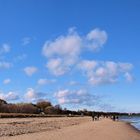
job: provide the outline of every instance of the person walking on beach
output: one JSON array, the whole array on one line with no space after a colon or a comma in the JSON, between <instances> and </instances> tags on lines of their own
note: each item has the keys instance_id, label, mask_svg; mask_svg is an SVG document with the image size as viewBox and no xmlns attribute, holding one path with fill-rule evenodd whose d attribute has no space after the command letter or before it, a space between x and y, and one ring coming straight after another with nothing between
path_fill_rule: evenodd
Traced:
<instances>
[{"instance_id":1,"label":"person walking on beach","mask_svg":"<svg viewBox=\"0 0 140 140\"><path fill-rule=\"evenodd\" d=\"M92 113L92 119L94 122L95 119L95 115L93 111Z\"/></svg>"},{"instance_id":2,"label":"person walking on beach","mask_svg":"<svg viewBox=\"0 0 140 140\"><path fill-rule=\"evenodd\" d=\"M112 121L116 121L116 116L114 114L112 119L114 120Z\"/></svg>"}]
</instances>

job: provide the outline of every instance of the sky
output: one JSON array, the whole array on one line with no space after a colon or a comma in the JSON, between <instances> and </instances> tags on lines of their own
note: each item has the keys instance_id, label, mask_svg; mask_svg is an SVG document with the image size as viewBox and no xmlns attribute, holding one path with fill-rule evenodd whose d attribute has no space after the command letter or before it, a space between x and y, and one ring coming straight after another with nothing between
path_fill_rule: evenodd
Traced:
<instances>
[{"instance_id":1,"label":"sky","mask_svg":"<svg viewBox=\"0 0 140 140\"><path fill-rule=\"evenodd\" d=\"M86 108L90 110L103 111L140 112L140 72L139 74L140 66L140 44L139 40L140 34L140 0L80 0L37 0L0 0L0 98L12 103L23 102L31 102L35 103L40 100L48 100L52 102L52 104L59 104L64 108L73 109L73 110Z\"/></svg>"}]
</instances>

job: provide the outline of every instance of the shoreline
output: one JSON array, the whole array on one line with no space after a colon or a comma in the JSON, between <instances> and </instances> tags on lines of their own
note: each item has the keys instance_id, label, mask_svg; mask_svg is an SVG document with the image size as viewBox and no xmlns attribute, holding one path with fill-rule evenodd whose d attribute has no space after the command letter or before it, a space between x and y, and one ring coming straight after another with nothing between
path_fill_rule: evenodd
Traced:
<instances>
[{"instance_id":1,"label":"shoreline","mask_svg":"<svg viewBox=\"0 0 140 140\"><path fill-rule=\"evenodd\" d=\"M41 132L30 133L19 135L12 136L0 137L1 140L25 140L23 139L30 140L32 139L37 140L44 140L42 139L49 140L72 140L70 139L77 140L91 140L92 137L94 137L94 140L119 140L140 140L140 131L133 127L130 123L122 121L113 121L109 119L102 119L98 121L91 121L93 120L89 117L83 117L79 118L51 118L47 119L49 125L49 121L51 122L51 126L53 125L55 126L53 129L40 131ZM40 119L35 119L35 121L40 121ZM42 126L43 119L40 123ZM67 122L67 126L66 124ZM57 125L58 123L58 127Z\"/></svg>"},{"instance_id":2,"label":"shoreline","mask_svg":"<svg viewBox=\"0 0 140 140\"><path fill-rule=\"evenodd\" d=\"M140 133L140 129L136 128L135 126L130 123L132 122L126 122L127 126L128 124L130 128L131 126L132 128L133 129L139 133ZM123 120L122 122L124 122Z\"/></svg>"},{"instance_id":3,"label":"shoreline","mask_svg":"<svg viewBox=\"0 0 140 140\"><path fill-rule=\"evenodd\" d=\"M127 121L119 120L119 122L122 122L127 124L128 126L137 131L140 133L140 129L139 129L132 124L132 122Z\"/></svg>"}]
</instances>

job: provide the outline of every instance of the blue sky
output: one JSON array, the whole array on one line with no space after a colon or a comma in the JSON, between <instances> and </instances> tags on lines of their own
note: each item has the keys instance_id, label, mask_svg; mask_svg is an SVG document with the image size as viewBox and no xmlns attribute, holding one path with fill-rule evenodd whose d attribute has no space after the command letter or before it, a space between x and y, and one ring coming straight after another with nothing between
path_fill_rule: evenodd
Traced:
<instances>
[{"instance_id":1,"label":"blue sky","mask_svg":"<svg viewBox=\"0 0 140 140\"><path fill-rule=\"evenodd\" d=\"M140 82L140 76L139 72L140 66L140 54L140 44L139 40L140 32L140 0L105 0L36 0L1 0L0 3L0 98L7 100L9 102L35 102L40 99L48 99L54 104L60 104L64 107L72 109L80 109L87 108L91 110L117 111L130 112L140 112L140 92L139 88Z\"/></svg>"}]
</instances>

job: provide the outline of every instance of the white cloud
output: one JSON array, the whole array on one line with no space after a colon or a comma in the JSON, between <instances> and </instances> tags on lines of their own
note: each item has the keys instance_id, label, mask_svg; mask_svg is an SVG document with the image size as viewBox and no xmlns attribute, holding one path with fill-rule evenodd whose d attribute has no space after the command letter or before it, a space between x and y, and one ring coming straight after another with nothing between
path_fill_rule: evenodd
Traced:
<instances>
[{"instance_id":1,"label":"white cloud","mask_svg":"<svg viewBox=\"0 0 140 140\"><path fill-rule=\"evenodd\" d=\"M127 71L124 75L127 81L129 82L133 82L134 80L133 76L129 73Z\"/></svg>"},{"instance_id":2,"label":"white cloud","mask_svg":"<svg viewBox=\"0 0 140 140\"><path fill-rule=\"evenodd\" d=\"M55 97L56 97L60 105L61 104L76 104L80 103L80 98L76 96L76 92L75 91L71 91L67 89L63 90L59 90L59 91L55 93Z\"/></svg>"},{"instance_id":3,"label":"white cloud","mask_svg":"<svg viewBox=\"0 0 140 140\"><path fill-rule=\"evenodd\" d=\"M11 79L7 78L9 79L5 79L3 82L3 84L9 84L11 81Z\"/></svg>"},{"instance_id":4,"label":"white cloud","mask_svg":"<svg viewBox=\"0 0 140 140\"><path fill-rule=\"evenodd\" d=\"M72 90L65 89L64 90L60 90L55 93L55 97L57 98L59 104L73 104L90 106L94 105L95 102L98 101L98 97L94 95L88 93L88 91L84 89L76 90L70 91Z\"/></svg>"},{"instance_id":5,"label":"white cloud","mask_svg":"<svg viewBox=\"0 0 140 140\"><path fill-rule=\"evenodd\" d=\"M81 108L82 107L88 108L90 109L94 109L92 108L99 110L103 110L103 108L106 111L110 110L108 109L113 110L114 107L109 104L105 103L103 100L104 97L93 93L91 93L86 89L82 89L84 88L76 90L71 90L67 89L59 90L54 94L59 104L64 105L68 105L72 106L77 109Z\"/></svg>"},{"instance_id":6,"label":"white cloud","mask_svg":"<svg viewBox=\"0 0 140 140\"><path fill-rule=\"evenodd\" d=\"M0 69L7 69L11 67L12 67L12 63L8 62L4 60L5 58L5 54L9 53L11 49L12 48L8 45L10 44L5 43L1 45L0 48L0 59L2 59L0 62Z\"/></svg>"},{"instance_id":7,"label":"white cloud","mask_svg":"<svg viewBox=\"0 0 140 140\"><path fill-rule=\"evenodd\" d=\"M106 43L107 39L107 33L103 30L101 30L97 28L93 30L88 33L86 37L86 45L89 49L93 51L98 50Z\"/></svg>"},{"instance_id":8,"label":"white cloud","mask_svg":"<svg viewBox=\"0 0 140 140\"><path fill-rule=\"evenodd\" d=\"M34 92L36 91L32 88L28 88L27 91L26 95L24 96L28 99L34 99L39 97L37 96L39 96L37 92Z\"/></svg>"},{"instance_id":9,"label":"white cloud","mask_svg":"<svg viewBox=\"0 0 140 140\"><path fill-rule=\"evenodd\" d=\"M39 85L43 85L47 84L48 80L47 82L47 79L39 79L38 82Z\"/></svg>"},{"instance_id":10,"label":"white cloud","mask_svg":"<svg viewBox=\"0 0 140 140\"><path fill-rule=\"evenodd\" d=\"M94 85L109 84L117 82L118 80L121 76L122 75L124 75L132 70L133 66L132 64L128 63L119 63L111 61L95 61L83 60L78 66L79 69L82 70L87 77L90 84ZM130 72L128 76L128 73L126 79L127 81L131 76Z\"/></svg>"},{"instance_id":11,"label":"white cloud","mask_svg":"<svg viewBox=\"0 0 140 140\"><path fill-rule=\"evenodd\" d=\"M28 101L35 101L41 98L43 99L45 96L45 94L41 92L38 92L32 88L28 88L26 93L25 94L25 99Z\"/></svg>"},{"instance_id":12,"label":"white cloud","mask_svg":"<svg viewBox=\"0 0 140 140\"><path fill-rule=\"evenodd\" d=\"M50 72L55 75L58 76L62 75L66 73L71 70L72 67L77 63L82 52L82 50L86 49L93 50L100 49L105 43L107 39L107 35L106 32L99 29L95 29L91 31L86 35L84 36L80 36L74 29L70 29L67 35L60 36L53 41L48 41L44 44L42 52L44 53L42 54L48 58L48 61L46 65ZM96 44L96 48L95 46Z\"/></svg>"},{"instance_id":13,"label":"white cloud","mask_svg":"<svg viewBox=\"0 0 140 140\"><path fill-rule=\"evenodd\" d=\"M75 32L71 32L66 36L62 36L58 37L55 41L46 42L43 48L43 54L48 58L49 58L47 65L46 65L50 72L55 75L57 76L62 75L69 71L72 66L77 62L81 49L81 40L80 36L76 33Z\"/></svg>"},{"instance_id":14,"label":"white cloud","mask_svg":"<svg viewBox=\"0 0 140 140\"><path fill-rule=\"evenodd\" d=\"M133 67L134 66L130 63L118 63L119 67L120 67L121 71L125 72L131 70Z\"/></svg>"},{"instance_id":15,"label":"white cloud","mask_svg":"<svg viewBox=\"0 0 140 140\"><path fill-rule=\"evenodd\" d=\"M56 97L61 98L66 96L72 93L67 89L64 90L60 90L57 92L55 94Z\"/></svg>"},{"instance_id":16,"label":"white cloud","mask_svg":"<svg viewBox=\"0 0 140 140\"><path fill-rule=\"evenodd\" d=\"M59 76L64 74L70 70L70 66L72 65L68 64L69 63L60 58L55 58L57 59L50 59L46 65L46 66L49 70L50 72L56 76Z\"/></svg>"},{"instance_id":17,"label":"white cloud","mask_svg":"<svg viewBox=\"0 0 140 140\"><path fill-rule=\"evenodd\" d=\"M93 70L98 66L98 62L93 60L84 60L80 61L80 63L78 65L79 68L83 71L88 72L86 71L91 72L93 71L91 70Z\"/></svg>"},{"instance_id":18,"label":"white cloud","mask_svg":"<svg viewBox=\"0 0 140 140\"><path fill-rule=\"evenodd\" d=\"M0 61L0 69L7 69L11 67L12 67L12 63L4 61Z\"/></svg>"},{"instance_id":19,"label":"white cloud","mask_svg":"<svg viewBox=\"0 0 140 140\"><path fill-rule=\"evenodd\" d=\"M79 85L79 82L75 81L70 81L69 84L71 86L75 85Z\"/></svg>"},{"instance_id":20,"label":"white cloud","mask_svg":"<svg viewBox=\"0 0 140 140\"><path fill-rule=\"evenodd\" d=\"M0 94L0 99L6 100L7 101L11 101L19 99L19 96L17 95L18 94L12 91L11 91L6 94L2 92Z\"/></svg>"},{"instance_id":21,"label":"white cloud","mask_svg":"<svg viewBox=\"0 0 140 140\"><path fill-rule=\"evenodd\" d=\"M51 73L56 76L60 76L65 74L69 72L78 67L87 77L90 84L94 85L109 84L117 82L118 80L128 72L129 76L128 77L128 73L125 77L127 81L130 77L131 76L130 72L134 66L130 63L125 63L109 61L104 61L86 60L82 60L82 52L86 50L94 52L95 51L101 49L106 42L108 37L106 31L96 28L90 31L86 35L80 36L73 28L71 29L70 29L67 35L64 35L60 36L53 41L47 41L44 45L42 51L44 56L47 57L47 62L46 66Z\"/></svg>"},{"instance_id":22,"label":"white cloud","mask_svg":"<svg viewBox=\"0 0 140 140\"><path fill-rule=\"evenodd\" d=\"M36 67L32 66L27 66L29 67L24 68L24 72L29 76L31 76L36 73L38 69Z\"/></svg>"},{"instance_id":23,"label":"white cloud","mask_svg":"<svg viewBox=\"0 0 140 140\"><path fill-rule=\"evenodd\" d=\"M59 98L58 100L59 104L79 104L80 100L78 99L71 99L63 98Z\"/></svg>"},{"instance_id":24,"label":"white cloud","mask_svg":"<svg viewBox=\"0 0 140 140\"><path fill-rule=\"evenodd\" d=\"M2 45L0 49L0 54L4 54L10 52L10 48L12 48L7 44L6 43Z\"/></svg>"},{"instance_id":25,"label":"white cloud","mask_svg":"<svg viewBox=\"0 0 140 140\"><path fill-rule=\"evenodd\" d=\"M30 37L26 37L22 39L22 45L25 46L29 44L30 44L30 43L32 39Z\"/></svg>"},{"instance_id":26,"label":"white cloud","mask_svg":"<svg viewBox=\"0 0 140 140\"><path fill-rule=\"evenodd\" d=\"M65 36L61 36L56 39L53 41L49 41L44 44L43 49L43 54L48 57L52 57L55 56L57 57L62 56L67 58L68 57L75 57L80 53L81 47L81 39L79 35L77 33L73 32L71 33L67 33L69 34Z\"/></svg>"},{"instance_id":27,"label":"white cloud","mask_svg":"<svg viewBox=\"0 0 140 140\"><path fill-rule=\"evenodd\" d=\"M42 78L38 80L38 85L44 85L48 84L53 83L57 80L53 79L48 80L50 79L48 79Z\"/></svg>"},{"instance_id":28,"label":"white cloud","mask_svg":"<svg viewBox=\"0 0 140 140\"><path fill-rule=\"evenodd\" d=\"M17 55L14 59L14 62L17 62L25 60L27 58L27 54L19 54L21 55Z\"/></svg>"}]
</instances>

